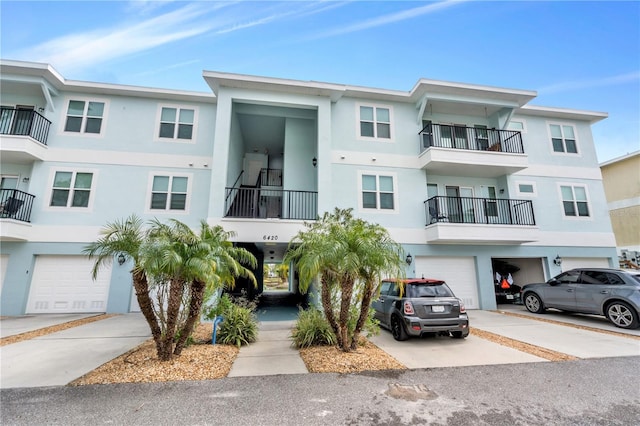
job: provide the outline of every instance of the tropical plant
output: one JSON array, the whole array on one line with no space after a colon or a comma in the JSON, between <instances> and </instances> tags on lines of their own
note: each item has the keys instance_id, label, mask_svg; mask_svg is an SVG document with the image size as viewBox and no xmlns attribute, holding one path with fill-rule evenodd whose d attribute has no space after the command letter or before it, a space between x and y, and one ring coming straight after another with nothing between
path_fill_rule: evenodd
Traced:
<instances>
[{"instance_id":1,"label":"tropical plant","mask_svg":"<svg viewBox=\"0 0 640 426\"><path fill-rule=\"evenodd\" d=\"M294 261L299 273L301 291L306 292L311 284L319 278L321 298L324 314L336 337L338 346L344 351L356 350L360 334L369 317L369 308L383 275L400 278L404 276L402 247L392 240L385 228L377 224L371 224L352 215L352 209L340 209L336 208L333 213L326 213L314 223L305 223L306 230L298 233L289 244L289 249L285 255L285 262ZM350 308L358 298L356 317L354 325L350 328ZM334 303L334 294L339 295L339 300Z\"/></svg>"},{"instance_id":2,"label":"tropical plant","mask_svg":"<svg viewBox=\"0 0 640 426\"><path fill-rule=\"evenodd\" d=\"M224 344L230 344L239 346L251 343L256 340L258 332L258 323L254 311L249 307L240 305L234 302L226 294L221 297L231 303L223 302L224 309L219 312L225 318L220 324L217 334L217 342Z\"/></svg>"},{"instance_id":3,"label":"tropical plant","mask_svg":"<svg viewBox=\"0 0 640 426\"><path fill-rule=\"evenodd\" d=\"M303 348L313 346L331 346L336 344L337 340L333 330L320 310L311 308L306 310L300 310L295 327L292 332L293 345L297 348Z\"/></svg>"},{"instance_id":4,"label":"tropical plant","mask_svg":"<svg viewBox=\"0 0 640 426\"><path fill-rule=\"evenodd\" d=\"M100 268L113 260L114 256L121 254L133 261L133 283L140 308L151 330L159 360L166 361L180 354L199 319L206 290L223 286L234 287L236 277L247 277L256 285L255 275L245 265L255 268L257 262L254 256L245 249L234 246L229 240L234 234L225 231L219 226L212 227L202 220L199 235L185 224L173 219L166 224L156 220L150 221L144 230L140 218L133 215L125 220L109 223L102 229L100 238L86 247L84 251L89 257L95 259L93 274L94 280ZM158 300L155 304L150 293L153 288Z\"/></svg>"}]
</instances>

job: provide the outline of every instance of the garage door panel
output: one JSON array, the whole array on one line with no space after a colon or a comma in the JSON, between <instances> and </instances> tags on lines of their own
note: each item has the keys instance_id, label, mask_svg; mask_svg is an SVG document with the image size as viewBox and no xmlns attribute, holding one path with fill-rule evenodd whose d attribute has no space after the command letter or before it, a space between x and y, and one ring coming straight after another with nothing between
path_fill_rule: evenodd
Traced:
<instances>
[{"instance_id":1,"label":"garage door panel","mask_svg":"<svg viewBox=\"0 0 640 426\"><path fill-rule=\"evenodd\" d=\"M587 267L594 268L610 268L609 262L609 258L562 258L562 262L561 267L563 272L576 268L583 268Z\"/></svg>"},{"instance_id":2,"label":"garage door panel","mask_svg":"<svg viewBox=\"0 0 640 426\"><path fill-rule=\"evenodd\" d=\"M111 265L100 271L96 280L92 279L91 273L93 265L92 261L83 256L37 256L35 264L26 313L79 313L104 312L106 308L111 277Z\"/></svg>"},{"instance_id":3,"label":"garage door panel","mask_svg":"<svg viewBox=\"0 0 640 426\"><path fill-rule=\"evenodd\" d=\"M450 286L457 297L463 300L467 308L474 309L479 308L476 275L475 261L473 257L422 257L418 256L415 261L416 269L416 277L420 277L440 279L444 280Z\"/></svg>"}]
</instances>

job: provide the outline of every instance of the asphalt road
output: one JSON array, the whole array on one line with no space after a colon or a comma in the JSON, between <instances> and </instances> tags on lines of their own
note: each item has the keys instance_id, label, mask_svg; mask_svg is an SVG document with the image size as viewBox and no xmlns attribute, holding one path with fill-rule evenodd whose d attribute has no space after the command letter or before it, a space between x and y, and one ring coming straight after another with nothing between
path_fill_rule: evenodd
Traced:
<instances>
[{"instance_id":1,"label":"asphalt road","mask_svg":"<svg viewBox=\"0 0 640 426\"><path fill-rule=\"evenodd\" d=\"M106 385L75 387L21 388L1 390L1 425L33 425L37 424L80 425L303 425L617 425L640 424L640 357L621 357L558 362L425 369L345 375L333 374L312 374L227 378L213 381Z\"/></svg>"}]
</instances>

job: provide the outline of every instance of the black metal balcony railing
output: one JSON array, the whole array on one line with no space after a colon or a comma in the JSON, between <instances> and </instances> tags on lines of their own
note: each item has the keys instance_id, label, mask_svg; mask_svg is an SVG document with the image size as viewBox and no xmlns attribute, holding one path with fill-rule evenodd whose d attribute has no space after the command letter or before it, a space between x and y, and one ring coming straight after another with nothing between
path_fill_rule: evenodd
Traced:
<instances>
[{"instance_id":1,"label":"black metal balcony railing","mask_svg":"<svg viewBox=\"0 0 640 426\"><path fill-rule=\"evenodd\" d=\"M0 110L0 134L7 135L29 136L42 144L47 145L48 134L51 122L34 110L20 109L2 107Z\"/></svg>"},{"instance_id":2,"label":"black metal balcony railing","mask_svg":"<svg viewBox=\"0 0 640 426\"><path fill-rule=\"evenodd\" d=\"M30 222L30 217L35 196L31 194L15 189L0 189L0 218L9 218L24 222Z\"/></svg>"},{"instance_id":3,"label":"black metal balcony railing","mask_svg":"<svg viewBox=\"0 0 640 426\"><path fill-rule=\"evenodd\" d=\"M317 216L317 192L253 188L232 188L226 187L225 217L252 218L272 218L306 220L315 220Z\"/></svg>"},{"instance_id":4,"label":"black metal balcony railing","mask_svg":"<svg viewBox=\"0 0 640 426\"><path fill-rule=\"evenodd\" d=\"M419 134L421 135L421 152L431 147L436 147L469 150L484 151L490 151L510 153L524 153L521 132L509 130L501 130L473 127L468 127L452 125L447 125L430 123L425 126Z\"/></svg>"},{"instance_id":5,"label":"black metal balcony railing","mask_svg":"<svg viewBox=\"0 0 640 426\"><path fill-rule=\"evenodd\" d=\"M499 199L485 198L461 197L437 196L424 201L427 225L439 222L485 224L516 225L535 226L535 221L532 200Z\"/></svg>"}]
</instances>

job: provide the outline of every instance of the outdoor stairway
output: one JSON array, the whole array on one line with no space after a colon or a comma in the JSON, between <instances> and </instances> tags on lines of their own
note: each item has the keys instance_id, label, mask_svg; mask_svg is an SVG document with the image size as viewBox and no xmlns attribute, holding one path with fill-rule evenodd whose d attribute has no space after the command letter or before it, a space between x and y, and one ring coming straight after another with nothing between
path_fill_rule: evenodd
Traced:
<instances>
[{"instance_id":1,"label":"outdoor stairway","mask_svg":"<svg viewBox=\"0 0 640 426\"><path fill-rule=\"evenodd\" d=\"M235 377L309 373L297 350L292 347L290 337L295 321L263 321L259 323L258 341L242 347L227 377Z\"/></svg>"}]
</instances>

